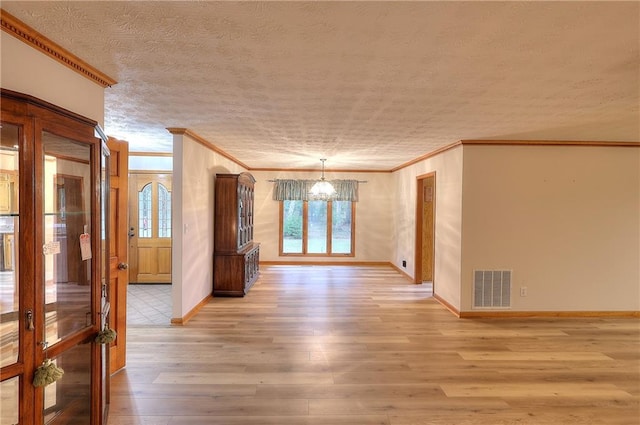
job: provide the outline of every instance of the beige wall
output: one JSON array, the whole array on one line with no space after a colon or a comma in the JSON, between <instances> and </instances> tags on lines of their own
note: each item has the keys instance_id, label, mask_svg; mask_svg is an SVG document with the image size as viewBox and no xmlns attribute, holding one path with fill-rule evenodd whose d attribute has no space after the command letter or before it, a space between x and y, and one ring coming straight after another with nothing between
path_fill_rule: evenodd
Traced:
<instances>
[{"instance_id":1,"label":"beige wall","mask_svg":"<svg viewBox=\"0 0 640 425\"><path fill-rule=\"evenodd\" d=\"M460 308L460 280L462 221L462 190L463 150L460 146L400 170L394 173L392 233L389 260L401 270L405 270L412 277L415 272L416 205L417 177L432 172L436 173L435 255L434 281L436 294L454 307ZM402 260L407 260L407 269L402 269Z\"/></svg>"},{"instance_id":2,"label":"beige wall","mask_svg":"<svg viewBox=\"0 0 640 425\"><path fill-rule=\"evenodd\" d=\"M27 94L51 103L96 121L102 126L104 122L104 88L90 80L3 31L0 31L1 56L0 61L0 86L5 89Z\"/></svg>"},{"instance_id":3,"label":"beige wall","mask_svg":"<svg viewBox=\"0 0 640 425\"><path fill-rule=\"evenodd\" d=\"M316 262L320 261L343 262L389 262L389 249L392 239L391 229L392 223L393 180L390 173L353 173L325 172L325 179L351 179L368 182L359 184L359 200L356 204L355 224L356 222L355 257L305 257L279 256L279 202L273 200L273 183L268 180L281 179L319 179L319 172L268 171L251 171L257 181L255 188L255 229L254 240L261 244L260 261L301 262Z\"/></svg>"},{"instance_id":4,"label":"beige wall","mask_svg":"<svg viewBox=\"0 0 640 425\"><path fill-rule=\"evenodd\" d=\"M216 173L239 173L246 170L187 136L174 135L173 145L174 163L172 202L173 213L172 226L173 231L172 260L172 289L173 305L172 318L181 319L187 314L212 292L214 236L214 183Z\"/></svg>"},{"instance_id":5,"label":"beige wall","mask_svg":"<svg viewBox=\"0 0 640 425\"><path fill-rule=\"evenodd\" d=\"M498 146L466 146L464 150L464 164L461 311L472 310L472 270L513 269L513 284L512 311L640 311L640 148ZM527 287L527 297L520 297L521 286Z\"/></svg>"}]
</instances>

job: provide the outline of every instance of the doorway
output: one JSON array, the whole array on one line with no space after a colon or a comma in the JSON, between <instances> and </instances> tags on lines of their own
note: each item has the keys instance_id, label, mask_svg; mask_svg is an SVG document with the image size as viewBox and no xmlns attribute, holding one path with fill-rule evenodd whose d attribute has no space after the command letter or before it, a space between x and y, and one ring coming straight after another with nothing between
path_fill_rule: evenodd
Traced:
<instances>
[{"instance_id":1,"label":"doorway","mask_svg":"<svg viewBox=\"0 0 640 425\"><path fill-rule=\"evenodd\" d=\"M435 292L434 282L435 266L435 216L436 186L436 177L435 172L417 176L416 217L416 254L415 263L416 267L414 281L416 283L432 285L433 292Z\"/></svg>"}]
</instances>

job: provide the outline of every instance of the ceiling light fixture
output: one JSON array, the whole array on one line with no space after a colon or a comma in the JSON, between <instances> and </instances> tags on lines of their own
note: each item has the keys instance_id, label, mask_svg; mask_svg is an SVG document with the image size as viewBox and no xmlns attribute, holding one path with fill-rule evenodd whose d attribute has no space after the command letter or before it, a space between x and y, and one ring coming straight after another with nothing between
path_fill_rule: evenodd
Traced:
<instances>
[{"instance_id":1,"label":"ceiling light fixture","mask_svg":"<svg viewBox=\"0 0 640 425\"><path fill-rule=\"evenodd\" d=\"M322 163L322 173L321 177L312 187L309 193L315 198L326 199L330 197L336 193L335 189L331 183L325 180L324 171L324 166L326 159L319 159Z\"/></svg>"}]
</instances>

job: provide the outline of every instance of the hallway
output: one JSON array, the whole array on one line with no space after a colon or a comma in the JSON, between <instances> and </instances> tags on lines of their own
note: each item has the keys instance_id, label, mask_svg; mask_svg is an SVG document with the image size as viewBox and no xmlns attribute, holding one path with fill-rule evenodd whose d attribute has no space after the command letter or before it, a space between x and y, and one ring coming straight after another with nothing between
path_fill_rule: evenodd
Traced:
<instances>
[{"instance_id":1,"label":"hallway","mask_svg":"<svg viewBox=\"0 0 640 425\"><path fill-rule=\"evenodd\" d=\"M168 326L171 321L171 310L172 306L171 295L171 284L129 284L127 288L127 326L149 326L153 325L162 326Z\"/></svg>"},{"instance_id":2,"label":"hallway","mask_svg":"<svg viewBox=\"0 0 640 425\"><path fill-rule=\"evenodd\" d=\"M637 424L640 395L640 320L625 318L527 318L491 320L458 319L433 299L427 288L409 283L401 274L388 267L274 266L262 268L260 279L245 298L215 298L184 326L132 326L128 331L128 367L113 377L109 425L208 425L212 424L237 425L317 425L536 424Z\"/></svg>"}]
</instances>

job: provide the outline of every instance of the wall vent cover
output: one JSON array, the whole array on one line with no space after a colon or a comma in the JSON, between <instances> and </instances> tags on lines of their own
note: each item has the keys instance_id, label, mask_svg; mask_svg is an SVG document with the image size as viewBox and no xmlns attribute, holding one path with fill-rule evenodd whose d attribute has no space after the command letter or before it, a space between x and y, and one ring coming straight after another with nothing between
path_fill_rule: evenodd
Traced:
<instances>
[{"instance_id":1,"label":"wall vent cover","mask_svg":"<svg viewBox=\"0 0 640 425\"><path fill-rule=\"evenodd\" d=\"M474 297L473 308L511 308L511 285L512 271L508 270L474 270Z\"/></svg>"}]
</instances>

